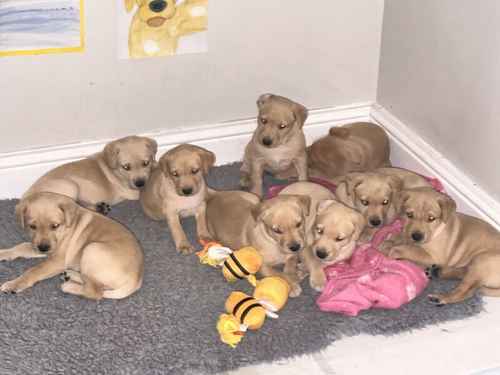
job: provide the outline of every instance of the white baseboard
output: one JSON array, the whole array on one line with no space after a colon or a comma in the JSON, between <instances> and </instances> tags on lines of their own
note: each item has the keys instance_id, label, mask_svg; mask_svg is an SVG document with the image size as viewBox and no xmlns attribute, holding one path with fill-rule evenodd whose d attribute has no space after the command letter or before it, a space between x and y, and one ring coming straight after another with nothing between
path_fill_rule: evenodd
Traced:
<instances>
[{"instance_id":1,"label":"white baseboard","mask_svg":"<svg viewBox=\"0 0 500 375\"><path fill-rule=\"evenodd\" d=\"M0 153L0 199L20 197L36 179L51 169L59 165L82 158L102 150L104 146L110 139L96 141L46 147L8 153ZM227 164L241 160L244 148L250 139L256 125L256 119L252 118L185 129L175 129L153 133L143 134L156 140L159 146L159 155L181 143L192 143L206 148L217 154L217 165ZM368 121L372 102L323 109L311 110L304 129L308 143L325 134L331 126L356 121Z\"/></svg>"},{"instance_id":2,"label":"white baseboard","mask_svg":"<svg viewBox=\"0 0 500 375\"><path fill-rule=\"evenodd\" d=\"M457 203L458 209L462 212L479 217L489 222L500 230L500 203L476 184L472 179L457 168L453 163L440 153L411 129L410 124L405 124L380 105L373 105L371 112L371 119L385 128L391 139L391 159L395 165L409 169L431 176L440 178L446 190Z\"/></svg>"}]
</instances>

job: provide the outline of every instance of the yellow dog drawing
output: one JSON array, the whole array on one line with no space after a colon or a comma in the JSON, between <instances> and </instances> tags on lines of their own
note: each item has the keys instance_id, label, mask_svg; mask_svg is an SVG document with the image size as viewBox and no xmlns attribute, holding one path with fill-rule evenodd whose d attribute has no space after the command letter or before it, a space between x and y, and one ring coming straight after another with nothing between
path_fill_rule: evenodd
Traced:
<instances>
[{"instance_id":1,"label":"yellow dog drawing","mask_svg":"<svg viewBox=\"0 0 500 375\"><path fill-rule=\"evenodd\" d=\"M186 0L177 6L176 0L125 0L125 5L127 12L131 12L137 4L138 8L132 20L129 32L129 53L132 58L172 55L176 53L177 48L180 37L190 34L207 30L207 16L208 0Z\"/></svg>"}]
</instances>

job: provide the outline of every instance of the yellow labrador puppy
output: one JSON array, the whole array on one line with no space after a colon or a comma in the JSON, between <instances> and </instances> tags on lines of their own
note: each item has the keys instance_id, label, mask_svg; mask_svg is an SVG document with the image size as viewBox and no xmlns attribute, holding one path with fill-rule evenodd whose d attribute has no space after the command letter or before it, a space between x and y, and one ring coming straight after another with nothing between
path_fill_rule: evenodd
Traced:
<instances>
[{"instance_id":1,"label":"yellow labrador puppy","mask_svg":"<svg viewBox=\"0 0 500 375\"><path fill-rule=\"evenodd\" d=\"M306 143L303 129L308 113L306 108L300 104L283 97L271 94L263 94L257 101L258 111L258 126L253 135L252 139L246 147L241 172L241 187L249 187L250 191L261 197L262 193L262 180L264 171L276 174L280 172L286 172L290 167L294 167L300 181L307 180L307 168Z\"/></svg>"},{"instance_id":2,"label":"yellow labrador puppy","mask_svg":"<svg viewBox=\"0 0 500 375\"><path fill-rule=\"evenodd\" d=\"M196 220L198 238L206 240L210 239L206 221L206 202L208 190L204 177L215 162L215 155L211 152L198 146L183 144L168 151L159 159L159 167L153 171L150 182L141 193L140 199L144 212L154 220L161 220L166 219L173 237L177 250L182 253L187 254L192 253L195 249L186 236L180 222L180 217L195 216Z\"/></svg>"},{"instance_id":3,"label":"yellow labrador puppy","mask_svg":"<svg viewBox=\"0 0 500 375\"><path fill-rule=\"evenodd\" d=\"M63 195L51 193L35 193L20 201L16 208L16 213L21 226L28 229L32 239L32 243L22 243L9 250L0 250L0 260L12 260L18 258L47 258L18 277L1 285L0 290L5 293L19 293L38 282L64 273L65 282L61 285L62 291L96 300L103 298L119 299L127 297L141 287L143 274L143 255L140 245L132 233L119 223L80 206L73 200Z\"/></svg>"},{"instance_id":4,"label":"yellow labrador puppy","mask_svg":"<svg viewBox=\"0 0 500 375\"><path fill-rule=\"evenodd\" d=\"M212 193L208 201L207 208L207 219L210 232L214 239L231 248L236 249L246 246L253 246L260 252L263 258L263 265L260 272L263 276L281 275L288 281L291 287L290 296L295 297L301 294L300 278L297 272L298 254L305 245L306 241L305 222L309 213L310 203L310 198L305 196L291 195L280 195L272 199L261 202L257 196L251 193L240 191L221 191ZM276 268L284 266L282 273Z\"/></svg>"},{"instance_id":5,"label":"yellow labrador puppy","mask_svg":"<svg viewBox=\"0 0 500 375\"><path fill-rule=\"evenodd\" d=\"M328 178L333 178L344 175L351 172L364 172L373 170L377 168L390 166L390 148L389 139L385 131L378 125L371 123L360 122L345 125L341 127L332 127L328 135L314 142L307 150L309 170L309 174L313 176Z\"/></svg>"},{"instance_id":6,"label":"yellow labrador puppy","mask_svg":"<svg viewBox=\"0 0 500 375\"><path fill-rule=\"evenodd\" d=\"M126 200L139 200L139 192L147 183L154 163L157 150L157 144L155 140L146 137L130 136L108 143L103 151L87 158L60 166L50 171L36 181L23 196L23 198L38 192L51 192L66 195L84 206L104 214L109 213L111 206Z\"/></svg>"},{"instance_id":7,"label":"yellow labrador puppy","mask_svg":"<svg viewBox=\"0 0 500 375\"><path fill-rule=\"evenodd\" d=\"M429 182L421 176L412 172L403 169L395 168L380 168L372 172L360 173L351 173L332 180L337 185L336 196L339 201L356 210L362 213L366 220L368 225L362 237L362 240L368 240L379 227L391 223L398 215L398 211L396 203L398 195L403 188L426 187L430 186Z\"/></svg>"},{"instance_id":8,"label":"yellow labrador puppy","mask_svg":"<svg viewBox=\"0 0 500 375\"><path fill-rule=\"evenodd\" d=\"M403 191L401 198L401 213L406 216L406 221L402 235L385 244L383 250L392 258L409 260L424 266L429 277L456 278L462 280L451 293L430 295L429 300L433 303L439 305L459 302L471 297L478 288L483 294L491 296L500 296L500 233L489 224L477 218L456 212L456 204L451 198L430 188L417 188Z\"/></svg>"},{"instance_id":9,"label":"yellow labrador puppy","mask_svg":"<svg viewBox=\"0 0 500 375\"><path fill-rule=\"evenodd\" d=\"M306 254L306 261L310 274L310 284L313 289L320 291L324 288L326 281L326 277L323 268L329 265L346 260L350 258L365 227L366 223L365 217L355 210L335 200L325 200L319 202L313 228L313 242L311 243L310 250Z\"/></svg>"}]
</instances>

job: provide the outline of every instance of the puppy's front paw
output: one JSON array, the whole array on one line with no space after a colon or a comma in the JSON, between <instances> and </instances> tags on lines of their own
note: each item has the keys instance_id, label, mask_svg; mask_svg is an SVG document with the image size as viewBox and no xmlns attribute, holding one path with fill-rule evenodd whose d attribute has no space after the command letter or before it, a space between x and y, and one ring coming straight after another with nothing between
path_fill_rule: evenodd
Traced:
<instances>
[{"instance_id":1,"label":"puppy's front paw","mask_svg":"<svg viewBox=\"0 0 500 375\"><path fill-rule=\"evenodd\" d=\"M101 202L97 204L96 205L96 210L97 212L102 214L102 215L106 216L110 213L111 209L111 206L105 202Z\"/></svg>"},{"instance_id":2,"label":"puppy's front paw","mask_svg":"<svg viewBox=\"0 0 500 375\"><path fill-rule=\"evenodd\" d=\"M425 269L425 273L428 278L428 279L432 280L434 279L438 279L440 276L441 267L435 264L434 264Z\"/></svg>"},{"instance_id":3,"label":"puppy's front paw","mask_svg":"<svg viewBox=\"0 0 500 375\"><path fill-rule=\"evenodd\" d=\"M299 262L297 266L296 274L299 281L301 281L305 278L306 278L309 273L309 272L305 263L301 262Z\"/></svg>"},{"instance_id":4,"label":"puppy's front paw","mask_svg":"<svg viewBox=\"0 0 500 375\"><path fill-rule=\"evenodd\" d=\"M390 258L398 260L399 259L405 259L405 255L406 253L404 249L404 248L396 246L396 247L391 248L391 249L388 254L388 255Z\"/></svg>"},{"instance_id":5,"label":"puppy's front paw","mask_svg":"<svg viewBox=\"0 0 500 375\"><path fill-rule=\"evenodd\" d=\"M13 279L15 280L8 281L3 284L0 288L0 292L14 294L21 292L30 286L26 285L18 279Z\"/></svg>"},{"instance_id":6,"label":"puppy's front paw","mask_svg":"<svg viewBox=\"0 0 500 375\"><path fill-rule=\"evenodd\" d=\"M311 288L319 292L321 292L324 288L326 284L326 276L323 270L321 270L311 274L310 279L310 284Z\"/></svg>"},{"instance_id":7,"label":"puppy's front paw","mask_svg":"<svg viewBox=\"0 0 500 375\"><path fill-rule=\"evenodd\" d=\"M289 297L294 298L300 296L301 292L302 294L302 289L300 285L298 283L294 283L290 285L290 288Z\"/></svg>"},{"instance_id":8,"label":"puppy's front paw","mask_svg":"<svg viewBox=\"0 0 500 375\"><path fill-rule=\"evenodd\" d=\"M189 255L187 254L192 254L195 250L194 246L192 245L187 241L183 241L177 246L177 250L179 253Z\"/></svg>"},{"instance_id":9,"label":"puppy's front paw","mask_svg":"<svg viewBox=\"0 0 500 375\"><path fill-rule=\"evenodd\" d=\"M390 251L394 246L394 242L390 240L386 240L378 246L378 250L384 254L384 255L388 255Z\"/></svg>"}]
</instances>

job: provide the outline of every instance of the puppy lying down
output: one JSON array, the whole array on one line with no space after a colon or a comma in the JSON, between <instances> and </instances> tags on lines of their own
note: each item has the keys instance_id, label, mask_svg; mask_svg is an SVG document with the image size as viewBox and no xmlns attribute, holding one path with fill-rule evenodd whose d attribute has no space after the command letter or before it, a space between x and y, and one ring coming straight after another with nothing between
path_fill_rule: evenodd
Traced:
<instances>
[{"instance_id":1,"label":"puppy lying down","mask_svg":"<svg viewBox=\"0 0 500 375\"><path fill-rule=\"evenodd\" d=\"M449 293L428 296L431 302L438 305L459 302L472 296L478 288L483 294L490 296L500 296L500 233L489 224L477 218L456 212L456 204L451 198L430 188L416 188L403 191L401 195L400 213L406 217L406 221L402 235L382 245L382 249L392 258L410 260L426 268L429 278L454 278L462 280L457 287Z\"/></svg>"},{"instance_id":2,"label":"puppy lying down","mask_svg":"<svg viewBox=\"0 0 500 375\"><path fill-rule=\"evenodd\" d=\"M19 293L40 281L62 274L65 278L61 288L63 292L79 295L91 299L111 298L116 299L127 297L141 287L143 274L143 254L140 245L131 232L117 222L80 206L67 196L51 193L34 193L20 201L16 208L16 213L21 226L27 229L32 239L31 243L22 243L10 249L0 251L0 260L13 260L17 258L44 258L44 260L15 279L4 283L0 288L2 292Z\"/></svg>"},{"instance_id":3,"label":"puppy lying down","mask_svg":"<svg viewBox=\"0 0 500 375\"><path fill-rule=\"evenodd\" d=\"M154 163L157 150L157 144L155 140L146 137L130 136L108 143L103 151L84 159L62 165L50 171L36 181L23 196L23 198L38 192L51 192L66 195L88 208L107 214L111 206L126 200L139 200L139 192L147 184Z\"/></svg>"}]
</instances>

